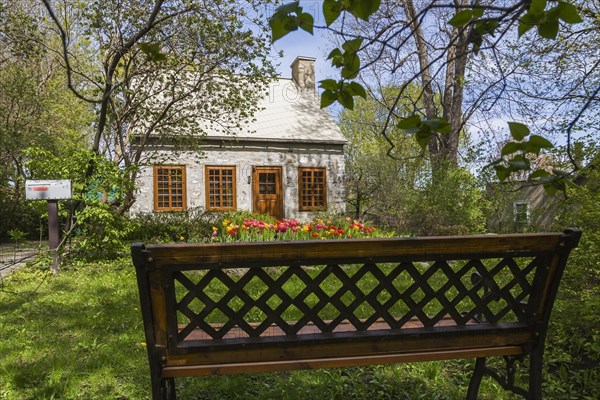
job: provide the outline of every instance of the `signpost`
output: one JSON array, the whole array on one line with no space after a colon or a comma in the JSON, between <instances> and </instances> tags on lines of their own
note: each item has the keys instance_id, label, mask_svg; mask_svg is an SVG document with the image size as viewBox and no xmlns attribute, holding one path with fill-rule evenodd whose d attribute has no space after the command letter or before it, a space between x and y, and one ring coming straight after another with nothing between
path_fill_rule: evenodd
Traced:
<instances>
[{"instance_id":1,"label":"signpost","mask_svg":"<svg viewBox=\"0 0 600 400\"><path fill-rule=\"evenodd\" d=\"M26 191L26 200L46 200L48 203L48 224L49 246L49 250L55 250L58 246L60 242L60 235L58 215L58 201L72 198L71 180L27 180L25 185ZM57 269L57 258L55 254L55 262L52 268L55 272Z\"/></svg>"}]
</instances>

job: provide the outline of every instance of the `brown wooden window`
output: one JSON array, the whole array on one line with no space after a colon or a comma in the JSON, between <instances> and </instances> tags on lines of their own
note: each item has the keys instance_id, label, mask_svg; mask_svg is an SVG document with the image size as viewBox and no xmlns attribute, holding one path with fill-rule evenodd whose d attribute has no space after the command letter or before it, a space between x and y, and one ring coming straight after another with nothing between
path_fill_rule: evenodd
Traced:
<instances>
[{"instance_id":1,"label":"brown wooden window","mask_svg":"<svg viewBox=\"0 0 600 400\"><path fill-rule=\"evenodd\" d=\"M206 205L207 209L216 210L230 210L236 208L236 173L235 166L205 166L206 188Z\"/></svg>"},{"instance_id":2,"label":"brown wooden window","mask_svg":"<svg viewBox=\"0 0 600 400\"><path fill-rule=\"evenodd\" d=\"M299 168L299 210L304 211L319 210L326 209L327 203L326 172L326 168Z\"/></svg>"},{"instance_id":3,"label":"brown wooden window","mask_svg":"<svg viewBox=\"0 0 600 400\"><path fill-rule=\"evenodd\" d=\"M157 211L181 211L186 209L186 179L184 166L162 166L154 166L154 209Z\"/></svg>"}]
</instances>

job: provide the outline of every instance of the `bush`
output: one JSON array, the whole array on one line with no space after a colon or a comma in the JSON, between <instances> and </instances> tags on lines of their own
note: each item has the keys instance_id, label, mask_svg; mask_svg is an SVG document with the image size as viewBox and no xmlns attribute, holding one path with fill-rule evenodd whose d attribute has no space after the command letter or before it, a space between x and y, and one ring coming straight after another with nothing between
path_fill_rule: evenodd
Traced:
<instances>
[{"instance_id":1,"label":"bush","mask_svg":"<svg viewBox=\"0 0 600 400\"><path fill-rule=\"evenodd\" d=\"M406 199L401 199L405 204L405 218L400 229L415 235L461 235L477 233L482 233L485 229L485 217L483 211L486 205L483 192L477 185L474 176L464 169L448 167L442 169L426 180L421 187L408 194Z\"/></svg>"},{"instance_id":2,"label":"bush","mask_svg":"<svg viewBox=\"0 0 600 400\"><path fill-rule=\"evenodd\" d=\"M44 213L46 204L41 202L24 201L24 189L22 193L15 194L12 190L0 188L0 222L0 242L10 238L8 231L16 229L25 232L30 239L39 237L40 233L40 226L43 230L44 236L47 236L47 219L42 219L42 214Z\"/></svg>"},{"instance_id":3,"label":"bush","mask_svg":"<svg viewBox=\"0 0 600 400\"><path fill-rule=\"evenodd\" d=\"M550 331L548 346L548 361L552 378L563 388L568 388L580 398L597 398L600 388L598 377L600 377L600 318L598 312L600 305L600 186L600 173L591 169L587 173L585 186L570 188L567 199L563 204L562 212L556 219L554 229L561 229L570 226L581 229L583 233L579 246L572 252L562 281L553 315L553 321L557 322L556 329Z\"/></svg>"},{"instance_id":4,"label":"bush","mask_svg":"<svg viewBox=\"0 0 600 400\"><path fill-rule=\"evenodd\" d=\"M84 259L110 259L127 254L129 252L127 240L131 233L133 228L129 218L120 214L112 207L105 203L98 202L87 205L81 212L77 213L78 230L71 245L71 256Z\"/></svg>"},{"instance_id":5,"label":"bush","mask_svg":"<svg viewBox=\"0 0 600 400\"><path fill-rule=\"evenodd\" d=\"M129 236L132 241L141 241L147 243L176 242L180 241L195 242L204 242L210 240L213 224L220 218L219 214L207 212L203 209L195 208L180 212L169 212L146 214L141 214L132 220L132 230Z\"/></svg>"},{"instance_id":6,"label":"bush","mask_svg":"<svg viewBox=\"0 0 600 400\"><path fill-rule=\"evenodd\" d=\"M598 315L597 311L600 306L600 188L593 184L589 184L571 189L562 207L562 213L556 218L555 229L563 229L570 226L581 229L583 233L581 241L578 248L574 250L570 258L569 264L565 272L564 283L561 290L564 296L574 299L574 303L573 323L577 325L583 324L582 329L586 329L588 324L598 322ZM588 178L593 182L600 182L600 172L590 171Z\"/></svg>"}]
</instances>

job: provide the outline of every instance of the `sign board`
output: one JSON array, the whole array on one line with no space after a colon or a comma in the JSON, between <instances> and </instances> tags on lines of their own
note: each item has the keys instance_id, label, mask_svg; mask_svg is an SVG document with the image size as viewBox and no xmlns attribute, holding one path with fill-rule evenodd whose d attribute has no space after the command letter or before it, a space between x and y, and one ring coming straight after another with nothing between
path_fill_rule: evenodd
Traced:
<instances>
[{"instance_id":1,"label":"sign board","mask_svg":"<svg viewBox=\"0 0 600 400\"><path fill-rule=\"evenodd\" d=\"M63 200L72 198L71 180L26 180L26 200Z\"/></svg>"}]
</instances>

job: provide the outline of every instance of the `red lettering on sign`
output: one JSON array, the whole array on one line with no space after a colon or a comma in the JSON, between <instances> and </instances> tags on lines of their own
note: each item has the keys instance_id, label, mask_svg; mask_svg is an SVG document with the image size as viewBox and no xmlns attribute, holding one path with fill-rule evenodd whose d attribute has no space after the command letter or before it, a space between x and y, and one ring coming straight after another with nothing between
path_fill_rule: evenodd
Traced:
<instances>
[{"instance_id":1,"label":"red lettering on sign","mask_svg":"<svg viewBox=\"0 0 600 400\"><path fill-rule=\"evenodd\" d=\"M48 191L49 187L33 187L32 189L37 192L42 191Z\"/></svg>"}]
</instances>

